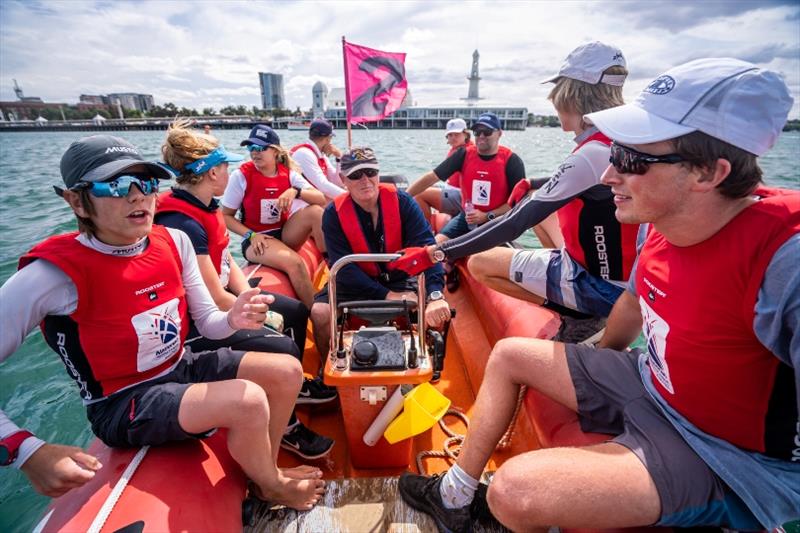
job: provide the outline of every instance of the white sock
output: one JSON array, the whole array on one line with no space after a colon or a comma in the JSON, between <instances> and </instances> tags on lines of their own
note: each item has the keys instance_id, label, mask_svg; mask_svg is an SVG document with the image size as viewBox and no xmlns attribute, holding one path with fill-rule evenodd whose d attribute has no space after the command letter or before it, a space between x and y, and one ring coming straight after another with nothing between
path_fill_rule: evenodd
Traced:
<instances>
[{"instance_id":1,"label":"white sock","mask_svg":"<svg viewBox=\"0 0 800 533\"><path fill-rule=\"evenodd\" d=\"M471 477L456 464L443 476L440 486L440 494L445 507L452 509L464 507L468 505L472 502L475 492L479 484L479 481Z\"/></svg>"}]
</instances>

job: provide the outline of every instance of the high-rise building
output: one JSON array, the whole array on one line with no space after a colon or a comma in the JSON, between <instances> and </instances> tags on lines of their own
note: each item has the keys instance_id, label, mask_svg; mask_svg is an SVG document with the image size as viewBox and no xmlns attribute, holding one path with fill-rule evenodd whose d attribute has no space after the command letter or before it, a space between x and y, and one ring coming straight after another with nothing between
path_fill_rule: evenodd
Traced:
<instances>
[{"instance_id":1,"label":"high-rise building","mask_svg":"<svg viewBox=\"0 0 800 533\"><path fill-rule=\"evenodd\" d=\"M261 89L262 105L262 109L273 109L278 108L285 109L285 104L283 82L283 76L279 74L259 72L259 77Z\"/></svg>"},{"instance_id":2,"label":"high-rise building","mask_svg":"<svg viewBox=\"0 0 800 533\"><path fill-rule=\"evenodd\" d=\"M136 110L144 112L150 111L154 106L154 100L152 95L135 93L111 93L107 95L109 105L116 106L118 102L124 110Z\"/></svg>"}]
</instances>

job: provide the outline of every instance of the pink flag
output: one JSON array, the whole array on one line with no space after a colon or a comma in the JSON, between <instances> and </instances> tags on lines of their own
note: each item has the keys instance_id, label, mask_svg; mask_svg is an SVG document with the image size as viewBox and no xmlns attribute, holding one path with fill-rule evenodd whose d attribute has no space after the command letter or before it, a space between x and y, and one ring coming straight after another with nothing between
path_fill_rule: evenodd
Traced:
<instances>
[{"instance_id":1,"label":"pink flag","mask_svg":"<svg viewBox=\"0 0 800 533\"><path fill-rule=\"evenodd\" d=\"M345 70L345 86L348 120L353 123L379 121L395 112L401 105L407 93L404 62L406 53L394 53L377 50L349 43L343 40L343 47Z\"/></svg>"}]
</instances>

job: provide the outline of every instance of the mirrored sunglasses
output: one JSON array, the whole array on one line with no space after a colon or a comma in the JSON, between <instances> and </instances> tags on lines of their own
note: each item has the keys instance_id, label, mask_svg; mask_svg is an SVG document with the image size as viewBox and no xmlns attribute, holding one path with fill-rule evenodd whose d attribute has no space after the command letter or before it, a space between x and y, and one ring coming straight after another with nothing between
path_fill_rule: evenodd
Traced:
<instances>
[{"instance_id":1,"label":"mirrored sunglasses","mask_svg":"<svg viewBox=\"0 0 800 533\"><path fill-rule=\"evenodd\" d=\"M366 168L368 169L362 169L358 170L347 176L348 179L353 180L359 180L365 176L372 178L378 176L379 172L377 169Z\"/></svg>"},{"instance_id":2,"label":"mirrored sunglasses","mask_svg":"<svg viewBox=\"0 0 800 533\"><path fill-rule=\"evenodd\" d=\"M649 169L649 165L657 163L674 164L686 161L683 157L677 154L670 154L658 156L640 152L613 142L611 146L611 153L609 161L614 167L617 172L621 174L634 174L641 175L646 173Z\"/></svg>"},{"instance_id":3,"label":"mirrored sunglasses","mask_svg":"<svg viewBox=\"0 0 800 533\"><path fill-rule=\"evenodd\" d=\"M251 145L247 145L247 150L252 153L253 152L261 152L266 150L270 146L259 146L261 145L249 144Z\"/></svg>"},{"instance_id":4,"label":"mirrored sunglasses","mask_svg":"<svg viewBox=\"0 0 800 533\"><path fill-rule=\"evenodd\" d=\"M86 188L91 195L99 198L106 197L126 197L129 193L132 185L136 185L143 194L148 195L159 192L159 180L153 177L141 175L122 175L116 177L110 181L79 184L78 189Z\"/></svg>"}]
</instances>

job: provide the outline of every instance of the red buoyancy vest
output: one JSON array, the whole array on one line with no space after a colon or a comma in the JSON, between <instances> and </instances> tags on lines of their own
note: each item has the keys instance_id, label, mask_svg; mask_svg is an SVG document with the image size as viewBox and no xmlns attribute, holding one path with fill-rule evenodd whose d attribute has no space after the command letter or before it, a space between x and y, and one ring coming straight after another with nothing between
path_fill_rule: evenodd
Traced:
<instances>
[{"instance_id":1,"label":"red buoyancy vest","mask_svg":"<svg viewBox=\"0 0 800 533\"><path fill-rule=\"evenodd\" d=\"M446 181L446 183L454 187L460 187L462 173L458 171L452 174ZM467 140L465 144L461 146L455 148L451 148L448 152L446 158L448 158L456 151L463 146L466 150L466 147L472 144L470 140Z\"/></svg>"},{"instance_id":2,"label":"red buoyancy vest","mask_svg":"<svg viewBox=\"0 0 800 533\"><path fill-rule=\"evenodd\" d=\"M322 156L317 157L317 162L321 169L323 173L327 178L328 167L328 163L327 159L324 155L320 155ZM290 153L293 154L298 150L302 148L307 148L316 156L316 151L313 145L309 143L303 143L295 146L291 148Z\"/></svg>"},{"instance_id":3,"label":"red buoyancy vest","mask_svg":"<svg viewBox=\"0 0 800 533\"><path fill-rule=\"evenodd\" d=\"M257 169L252 161L248 161L239 167L246 181L246 187L241 209L243 213L242 223L250 229L256 232L262 232L281 228L289 216L288 210L280 211L276 199L285 191L291 187L290 174L289 168L277 162L277 175L272 177L265 176Z\"/></svg>"},{"instance_id":4,"label":"red buoyancy vest","mask_svg":"<svg viewBox=\"0 0 800 533\"><path fill-rule=\"evenodd\" d=\"M227 286L229 280L230 266L227 250L230 239L220 208L213 211L205 210L173 195L172 190L158 196L157 213L176 212L185 214L200 224L205 231L208 239L209 256L216 271L220 277L223 287Z\"/></svg>"},{"instance_id":5,"label":"red buoyancy vest","mask_svg":"<svg viewBox=\"0 0 800 533\"><path fill-rule=\"evenodd\" d=\"M569 255L592 274L607 280L628 281L637 254L636 242L639 225L633 224L623 224L618 222L614 216L616 208L611 200L603 201L608 212L607 220L611 220L610 228L597 225L590 229L592 235L583 235L585 244L581 245L581 219L583 210L588 208L583 198L576 197L558 210L558 221L564 241L564 247ZM596 132L581 142L571 153L576 152L587 143L594 141L610 146L612 141L600 132ZM585 255L587 247L593 252L591 259ZM621 258L611 259L611 254L621 254ZM594 241L587 245L586 240ZM584 227L584 233L588 230ZM597 209L595 204L592 208Z\"/></svg>"},{"instance_id":6,"label":"red buoyancy vest","mask_svg":"<svg viewBox=\"0 0 800 533\"><path fill-rule=\"evenodd\" d=\"M476 209L485 212L493 210L506 202L510 193L508 186L506 174L506 163L513 152L505 146L499 146L497 154L490 160L486 161L481 158L475 145L469 145L465 147L466 152L461 172L462 208L470 201Z\"/></svg>"},{"instance_id":7,"label":"red buoyancy vest","mask_svg":"<svg viewBox=\"0 0 800 533\"><path fill-rule=\"evenodd\" d=\"M396 188L389 184L379 184L379 198L385 243L383 253L392 253L402 249L402 231L399 204L399 199ZM334 201L338 218L343 231L354 254L375 253L369 249L368 243L355 210L355 205L349 193L339 195ZM373 278L378 277L380 270L376 263L358 262L358 266Z\"/></svg>"},{"instance_id":8,"label":"red buoyancy vest","mask_svg":"<svg viewBox=\"0 0 800 533\"><path fill-rule=\"evenodd\" d=\"M78 291L77 308L70 316L77 325L80 347L91 372L91 378L99 383L104 397L124 388L147 380L167 370L181 358L189 322L182 276L182 262L174 241L165 227L154 225L150 234L148 246L141 254L131 257L113 256L88 248L76 240L77 233L55 236L41 243L20 259L20 268L39 258L49 261L69 276ZM72 375L78 382L82 376Z\"/></svg>"},{"instance_id":9,"label":"red buoyancy vest","mask_svg":"<svg viewBox=\"0 0 800 533\"><path fill-rule=\"evenodd\" d=\"M763 188L755 192L763 198L744 210L712 237L696 245L685 247L674 246L652 228L640 253L635 280L642 313L653 383L665 400L692 423L705 432L745 449L764 452L766 417L780 362L756 337L753 327L757 294L769 263L777 249L792 235L800 232L800 192Z\"/></svg>"}]
</instances>

